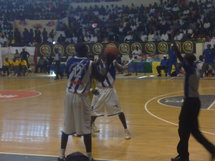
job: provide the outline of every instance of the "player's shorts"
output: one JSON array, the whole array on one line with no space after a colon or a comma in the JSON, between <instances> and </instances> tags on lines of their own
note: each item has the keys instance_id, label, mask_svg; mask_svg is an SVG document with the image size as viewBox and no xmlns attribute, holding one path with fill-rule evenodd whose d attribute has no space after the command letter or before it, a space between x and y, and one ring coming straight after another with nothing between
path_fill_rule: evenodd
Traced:
<instances>
[{"instance_id":1,"label":"player's shorts","mask_svg":"<svg viewBox=\"0 0 215 161\"><path fill-rule=\"evenodd\" d=\"M121 109L119 103L115 88L110 88L107 87L103 88L95 88L99 91L99 95L94 95L93 98L92 103L91 105L93 110L92 115L93 116L110 116L115 115L121 113Z\"/></svg>"},{"instance_id":2,"label":"player's shorts","mask_svg":"<svg viewBox=\"0 0 215 161\"><path fill-rule=\"evenodd\" d=\"M88 95L84 95L72 93L67 92L65 99L64 106L64 127L63 132L66 134L74 134L83 135L90 134L91 132L91 113L90 100Z\"/></svg>"}]
</instances>

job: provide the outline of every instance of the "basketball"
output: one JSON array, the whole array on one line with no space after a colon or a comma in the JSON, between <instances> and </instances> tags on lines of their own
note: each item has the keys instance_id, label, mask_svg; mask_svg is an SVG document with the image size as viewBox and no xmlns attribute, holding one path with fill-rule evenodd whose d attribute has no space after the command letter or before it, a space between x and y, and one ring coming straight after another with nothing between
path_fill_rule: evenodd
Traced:
<instances>
[{"instance_id":1,"label":"basketball","mask_svg":"<svg viewBox=\"0 0 215 161\"><path fill-rule=\"evenodd\" d=\"M119 53L119 49L117 47L113 46L107 46L104 50L104 56L109 59L112 60L116 59Z\"/></svg>"}]
</instances>

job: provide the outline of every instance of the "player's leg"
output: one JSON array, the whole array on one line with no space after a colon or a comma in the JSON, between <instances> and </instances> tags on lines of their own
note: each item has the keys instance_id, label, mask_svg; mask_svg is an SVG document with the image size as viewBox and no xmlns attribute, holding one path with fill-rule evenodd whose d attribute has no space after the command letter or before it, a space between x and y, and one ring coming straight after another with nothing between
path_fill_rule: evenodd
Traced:
<instances>
[{"instance_id":1,"label":"player's leg","mask_svg":"<svg viewBox=\"0 0 215 161\"><path fill-rule=\"evenodd\" d=\"M168 70L168 75L171 76L172 67L173 63L172 61L169 61Z\"/></svg>"},{"instance_id":2,"label":"player's leg","mask_svg":"<svg viewBox=\"0 0 215 161\"><path fill-rule=\"evenodd\" d=\"M127 125L125 116L123 112L122 112L118 114L120 120L125 130L126 128L127 130Z\"/></svg>"},{"instance_id":3,"label":"player's leg","mask_svg":"<svg viewBox=\"0 0 215 161\"><path fill-rule=\"evenodd\" d=\"M157 70L158 76L161 76L161 66L157 66L156 68Z\"/></svg>"},{"instance_id":4,"label":"player's leg","mask_svg":"<svg viewBox=\"0 0 215 161\"><path fill-rule=\"evenodd\" d=\"M96 127L95 123L95 119L96 121L97 116L91 116L91 122L92 130L94 133L98 133L100 130Z\"/></svg>"},{"instance_id":5,"label":"player's leg","mask_svg":"<svg viewBox=\"0 0 215 161\"><path fill-rule=\"evenodd\" d=\"M167 77L168 70L168 66L164 66L165 77L166 75Z\"/></svg>"},{"instance_id":6,"label":"player's leg","mask_svg":"<svg viewBox=\"0 0 215 161\"><path fill-rule=\"evenodd\" d=\"M179 73L179 70L177 62L178 61L174 62L175 69L176 73L176 77Z\"/></svg>"},{"instance_id":7,"label":"player's leg","mask_svg":"<svg viewBox=\"0 0 215 161\"><path fill-rule=\"evenodd\" d=\"M83 136L84 140L85 147L87 155L90 161L92 160L92 139L91 134L88 134Z\"/></svg>"},{"instance_id":8,"label":"player's leg","mask_svg":"<svg viewBox=\"0 0 215 161\"><path fill-rule=\"evenodd\" d=\"M106 89L106 96L107 94L106 101L106 106L107 104L106 112L108 116L118 115L119 118L122 124L125 131L125 139L130 139L131 137L130 132L128 130L126 120L125 114L122 112L119 102L119 100L117 95L116 90L115 88L110 88Z\"/></svg>"},{"instance_id":9,"label":"player's leg","mask_svg":"<svg viewBox=\"0 0 215 161\"><path fill-rule=\"evenodd\" d=\"M68 139L68 135L63 132L62 131L61 140L61 146L60 155L58 159L58 161L63 161L65 158L65 153L67 145Z\"/></svg>"},{"instance_id":10,"label":"player's leg","mask_svg":"<svg viewBox=\"0 0 215 161\"><path fill-rule=\"evenodd\" d=\"M125 139L131 139L131 136L129 131L127 127L126 118L124 113L122 112L121 111L118 115L121 122L124 128L125 132Z\"/></svg>"},{"instance_id":11,"label":"player's leg","mask_svg":"<svg viewBox=\"0 0 215 161\"><path fill-rule=\"evenodd\" d=\"M92 102L91 107L92 105L92 112L91 121L92 131L95 132L99 132L100 130L96 127L95 122L96 118L99 116L103 116L104 114L105 109L106 97L107 97L106 92L107 94L106 90L98 88L96 88L99 94L100 95L93 95Z\"/></svg>"}]
</instances>

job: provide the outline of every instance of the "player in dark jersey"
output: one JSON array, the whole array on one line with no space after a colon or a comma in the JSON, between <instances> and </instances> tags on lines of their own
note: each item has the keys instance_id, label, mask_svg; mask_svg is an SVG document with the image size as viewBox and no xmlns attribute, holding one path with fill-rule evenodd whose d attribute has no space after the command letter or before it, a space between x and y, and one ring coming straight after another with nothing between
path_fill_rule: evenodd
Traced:
<instances>
[{"instance_id":1,"label":"player in dark jersey","mask_svg":"<svg viewBox=\"0 0 215 161\"><path fill-rule=\"evenodd\" d=\"M196 57L192 54L186 54L183 58L176 44L175 43L173 47L177 57L182 64L185 71L184 90L184 101L181 110L179 118L179 125L178 132L180 139L180 140L177 147L178 154L179 155L174 158L171 159L171 161L189 161L188 143L189 141L190 134L192 134L197 141L204 146L207 151L211 154L211 160L215 160L215 146L205 138L202 134L199 129L198 117L200 110L201 104L198 91L199 83L200 76L197 74L195 61Z\"/></svg>"}]
</instances>

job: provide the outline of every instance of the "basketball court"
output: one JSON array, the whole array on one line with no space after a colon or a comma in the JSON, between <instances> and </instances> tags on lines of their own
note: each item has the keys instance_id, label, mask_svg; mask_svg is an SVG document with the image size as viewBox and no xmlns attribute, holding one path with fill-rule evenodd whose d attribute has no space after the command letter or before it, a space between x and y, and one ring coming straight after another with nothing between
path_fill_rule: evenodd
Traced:
<instances>
[{"instance_id":1,"label":"basketball court","mask_svg":"<svg viewBox=\"0 0 215 161\"><path fill-rule=\"evenodd\" d=\"M125 113L127 120L129 129L132 135L132 140L125 140L123 128L118 118L114 116L108 118L104 117L96 119L96 124L101 132L93 135L93 155L97 160L118 161L169 161L171 157L177 156L176 147L179 139L177 132L178 117L180 110L180 106L183 100L183 77L168 78L164 77L159 78L153 75L138 74L134 75L126 77L119 75L115 85L120 101L122 108ZM55 81L51 76L33 75L25 77L0 77L0 136L0 161L55 161L59 153L61 132L63 124L63 108L66 84L66 79L59 80ZM215 143L215 77L205 78L200 81L200 90L202 105L202 110L199 117L200 125L202 131L209 140ZM191 137L189 147L191 161L208 161L209 155L204 148ZM81 138L75 137L70 137L67 150L67 154L78 151L85 153L84 145Z\"/></svg>"}]
</instances>

